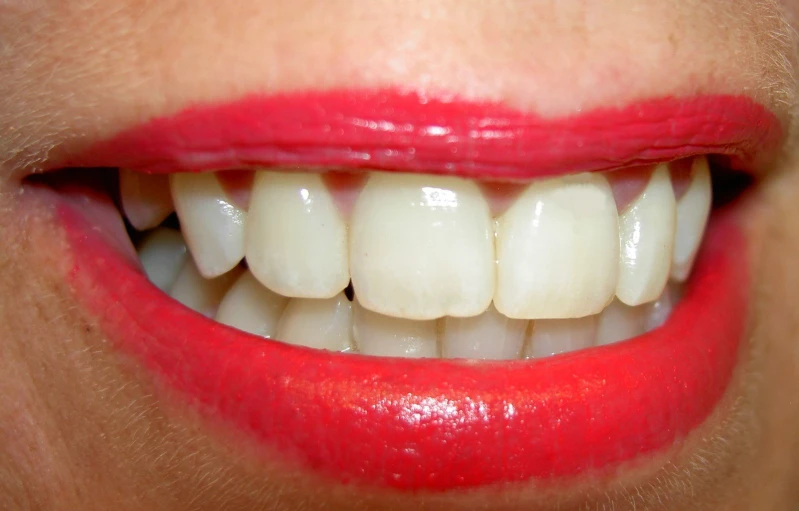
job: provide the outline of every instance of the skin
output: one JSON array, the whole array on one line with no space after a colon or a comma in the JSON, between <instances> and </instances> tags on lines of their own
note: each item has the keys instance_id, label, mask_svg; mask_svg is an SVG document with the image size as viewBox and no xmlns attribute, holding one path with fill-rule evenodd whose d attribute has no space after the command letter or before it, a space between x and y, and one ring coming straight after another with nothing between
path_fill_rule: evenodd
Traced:
<instances>
[{"instance_id":1,"label":"skin","mask_svg":"<svg viewBox=\"0 0 799 511\"><path fill-rule=\"evenodd\" d=\"M799 242L799 152L792 148L797 87L794 71L798 54L792 24L799 2L706 0L667 2L477 0L289 0L220 2L213 0L0 0L0 221L0 509L548 509L785 510L799 504L799 410L793 391L799 384L799 311L796 307ZM116 352L89 312L80 309L64 278L70 255L47 209L22 202L18 179L121 129L200 101L218 101L256 92L355 86L395 86L500 101L550 117L657 96L720 92L750 95L772 109L786 126L785 154L739 204L749 240L753 292L750 325L739 370L722 404L703 426L667 452L627 465L609 477L587 474L573 480L442 494L404 494L357 486L340 486L285 463L227 427L199 417L183 403L163 393L137 363Z\"/></svg>"}]
</instances>

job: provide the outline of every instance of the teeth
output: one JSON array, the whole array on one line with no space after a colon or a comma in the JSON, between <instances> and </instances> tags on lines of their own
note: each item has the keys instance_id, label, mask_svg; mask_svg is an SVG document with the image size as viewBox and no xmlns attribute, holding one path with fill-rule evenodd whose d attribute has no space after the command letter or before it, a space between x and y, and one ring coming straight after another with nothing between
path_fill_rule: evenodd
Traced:
<instances>
[{"instance_id":1,"label":"teeth","mask_svg":"<svg viewBox=\"0 0 799 511\"><path fill-rule=\"evenodd\" d=\"M139 258L143 268L151 283L163 291L168 292L173 285L188 258L187 248L179 231L166 228L159 228L147 236L138 249Z\"/></svg>"},{"instance_id":2,"label":"teeth","mask_svg":"<svg viewBox=\"0 0 799 511\"><path fill-rule=\"evenodd\" d=\"M432 319L444 316L474 316L486 311L494 291L494 257L492 221L488 206L475 183L458 178L401 174L375 173L369 179L355 204L352 216L350 248L350 267L353 285L364 308L385 314L414 319Z\"/></svg>"},{"instance_id":3,"label":"teeth","mask_svg":"<svg viewBox=\"0 0 799 511\"><path fill-rule=\"evenodd\" d=\"M353 306L353 336L359 352L366 355L403 357L410 358L434 358L438 356L436 320L419 321L393 317L383 315L367 310L355 302Z\"/></svg>"},{"instance_id":4,"label":"teeth","mask_svg":"<svg viewBox=\"0 0 799 511\"><path fill-rule=\"evenodd\" d=\"M265 338L273 338L278 330L278 324L289 299L273 292L266 288L257 281L249 271L245 271L227 292L219 305L216 315L216 321Z\"/></svg>"},{"instance_id":5,"label":"teeth","mask_svg":"<svg viewBox=\"0 0 799 511\"><path fill-rule=\"evenodd\" d=\"M492 305L487 311L478 316L463 318L448 317L443 320L444 330L442 341L442 357L447 358L492 359L516 359L520 356L528 323L524 320L512 319L502 315Z\"/></svg>"},{"instance_id":6,"label":"teeth","mask_svg":"<svg viewBox=\"0 0 799 511\"><path fill-rule=\"evenodd\" d=\"M596 341L597 345L605 345L632 338L642 334L645 330L647 307L630 307L615 299L600 315Z\"/></svg>"},{"instance_id":7,"label":"teeth","mask_svg":"<svg viewBox=\"0 0 799 511\"><path fill-rule=\"evenodd\" d=\"M342 292L332 298L326 299L304 299L296 298L291 300L280 321L278 329L277 339L292 344L334 351L349 351L352 347L352 304Z\"/></svg>"},{"instance_id":8,"label":"teeth","mask_svg":"<svg viewBox=\"0 0 799 511\"><path fill-rule=\"evenodd\" d=\"M526 358L537 358L584 349L593 345L597 334L597 316L588 316L583 318L569 319L550 319L536 320L532 326L532 334L526 350Z\"/></svg>"},{"instance_id":9,"label":"teeth","mask_svg":"<svg viewBox=\"0 0 799 511\"><path fill-rule=\"evenodd\" d=\"M193 261L188 260L178 276L169 294L175 300L207 317L213 317L222 298L241 272L239 268L213 279L204 279Z\"/></svg>"},{"instance_id":10,"label":"teeth","mask_svg":"<svg viewBox=\"0 0 799 511\"><path fill-rule=\"evenodd\" d=\"M173 199L181 224L181 228L193 257L201 274L207 278L219 276L230 270L240 262L244 254L244 232L247 213L234 205L225 194L214 174L210 173L198 173L196 174L171 174L171 186Z\"/></svg>"},{"instance_id":11,"label":"teeth","mask_svg":"<svg viewBox=\"0 0 799 511\"><path fill-rule=\"evenodd\" d=\"M120 181L120 196L123 210L129 222L135 229L142 231L156 227L172 213L174 209L170 193L169 176L164 174L158 175L150 175L124 169L120 169L119 177Z\"/></svg>"},{"instance_id":12,"label":"teeth","mask_svg":"<svg viewBox=\"0 0 799 511\"><path fill-rule=\"evenodd\" d=\"M648 304L644 324L645 331L648 332L657 328L663 325L671 314L676 298L676 292L670 284L664 290L661 296L655 302Z\"/></svg>"},{"instance_id":13,"label":"teeth","mask_svg":"<svg viewBox=\"0 0 799 511\"><path fill-rule=\"evenodd\" d=\"M638 305L658 299L668 279L674 242L676 218L676 204L667 165L660 165L656 169L643 193L630 204L620 216L620 235L619 240L621 249L616 297L627 305Z\"/></svg>"},{"instance_id":14,"label":"teeth","mask_svg":"<svg viewBox=\"0 0 799 511\"><path fill-rule=\"evenodd\" d=\"M564 178L543 181L531 184L497 222L497 251L498 271L497 286L494 302L498 310L506 316L525 319L582 317L600 312L613 297L617 280L619 244L618 217L612 191L606 179L598 174L583 174Z\"/></svg>"},{"instance_id":15,"label":"teeth","mask_svg":"<svg viewBox=\"0 0 799 511\"><path fill-rule=\"evenodd\" d=\"M676 237L675 238L671 276L675 281L684 282L689 275L702 238L711 208L712 190L710 172L706 158L696 158L693 162L690 183L686 192L677 203Z\"/></svg>"},{"instance_id":16,"label":"teeth","mask_svg":"<svg viewBox=\"0 0 799 511\"><path fill-rule=\"evenodd\" d=\"M657 166L646 181L635 181L626 198L636 196L620 215L613 195L635 175L586 173L512 186L484 196L478 183L454 177L376 172L361 180L344 179L345 198L330 178L317 173L258 171L252 184L238 185L251 196L249 214L231 200L227 182L211 174L172 174L169 185L184 235L168 229L156 229L139 247L142 265L152 282L192 309L249 333L314 348L385 356L487 359L537 358L627 339L661 326L669 316L679 289L665 288L670 274L678 282L688 277L705 228L711 203L710 173L705 159L695 160L685 194L676 202L668 165ZM121 171L121 185L130 221L136 225L150 225L169 213L165 206L154 206L157 185L151 177ZM351 281L359 300L352 304L342 292ZM246 254L248 272L237 266ZM491 204L499 217L492 220Z\"/></svg>"},{"instance_id":17,"label":"teeth","mask_svg":"<svg viewBox=\"0 0 799 511\"><path fill-rule=\"evenodd\" d=\"M331 298L348 285L349 279L347 236L347 228L319 174L302 174L259 172L256 176L251 200L246 253L248 265L255 276L265 285L274 291L286 296L308 298Z\"/></svg>"}]
</instances>

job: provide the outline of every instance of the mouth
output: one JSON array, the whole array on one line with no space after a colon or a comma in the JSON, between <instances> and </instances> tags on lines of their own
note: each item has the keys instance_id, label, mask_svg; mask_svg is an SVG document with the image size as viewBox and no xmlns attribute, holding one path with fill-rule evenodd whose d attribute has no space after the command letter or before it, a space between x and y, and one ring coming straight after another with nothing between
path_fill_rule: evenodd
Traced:
<instances>
[{"instance_id":1,"label":"mouth","mask_svg":"<svg viewBox=\"0 0 799 511\"><path fill-rule=\"evenodd\" d=\"M728 96L661 99L559 119L545 119L504 107L390 91L346 91L252 98L221 106L197 107L122 133L60 163L62 167L113 167L120 191L55 184L50 173L29 180L25 187L56 209L72 255L67 277L79 302L94 313L112 343L146 367L167 395L247 434L292 463L337 481L410 490L440 491L530 480L548 481L613 470L624 463L674 448L714 412L732 381L748 321L747 247L735 203L711 209L712 192L732 169L757 175L771 160L782 136L775 115L747 98Z\"/></svg>"}]
</instances>

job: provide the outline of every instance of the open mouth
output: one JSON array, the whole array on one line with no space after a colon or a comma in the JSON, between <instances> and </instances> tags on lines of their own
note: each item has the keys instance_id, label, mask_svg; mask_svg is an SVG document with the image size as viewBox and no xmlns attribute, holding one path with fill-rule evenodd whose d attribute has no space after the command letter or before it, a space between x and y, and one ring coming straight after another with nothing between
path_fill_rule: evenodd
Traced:
<instances>
[{"instance_id":1,"label":"open mouth","mask_svg":"<svg viewBox=\"0 0 799 511\"><path fill-rule=\"evenodd\" d=\"M338 480L416 490L444 490L504 482L557 478L610 469L637 457L670 448L702 423L716 408L733 375L747 316L746 248L732 205L711 215L713 179L727 168L756 172L779 141L779 125L771 113L746 99L734 97L662 100L560 120L545 120L502 108L386 91L304 94L195 109L125 132L66 163L119 168L119 206L94 192L60 186L57 205L74 258L69 277L79 301L96 312L112 341L144 363L161 383L207 414L243 429L291 461Z\"/></svg>"},{"instance_id":2,"label":"open mouth","mask_svg":"<svg viewBox=\"0 0 799 511\"><path fill-rule=\"evenodd\" d=\"M625 340L659 327L666 321L694 262L711 206L710 172L704 156L650 168L635 168L624 172L586 173L522 183L484 183L455 177L379 172L352 174L273 170L155 175L121 172L121 203L129 221L140 229L155 228L176 210L189 249L177 229L156 229L139 244L139 257L152 282L179 302L219 322L261 336L303 346L368 355L435 358L510 359L539 357Z\"/></svg>"}]
</instances>

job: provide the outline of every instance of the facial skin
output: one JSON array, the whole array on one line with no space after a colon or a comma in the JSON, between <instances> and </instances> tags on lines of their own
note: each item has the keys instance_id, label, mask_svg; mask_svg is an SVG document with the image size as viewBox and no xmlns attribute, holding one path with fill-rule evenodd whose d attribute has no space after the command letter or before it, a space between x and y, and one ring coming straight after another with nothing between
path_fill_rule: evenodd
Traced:
<instances>
[{"instance_id":1,"label":"facial skin","mask_svg":"<svg viewBox=\"0 0 799 511\"><path fill-rule=\"evenodd\" d=\"M797 48L791 23L799 2L690 0L676 2L472 0L288 0L220 2L213 0L7 0L0 3L0 344L0 501L9 509L557 509L784 510L799 502L799 410L794 390L799 384L799 311L796 307L799 245L799 151L790 144L795 135ZM747 94L771 109L786 126L786 152L741 203L749 240L753 290L750 334L739 370L720 409L688 439L665 454L624 467L609 481L585 476L553 487L526 485L447 494L403 494L329 482L254 449L249 439L200 417L183 403L156 391L151 378L136 362L116 352L93 316L79 307L64 278L70 256L49 213L21 206L19 179L122 129L201 101L220 101L248 94L307 89L386 86L455 94L471 99L500 101L547 116L561 116L597 107L625 105L641 98L702 93Z\"/></svg>"}]
</instances>

